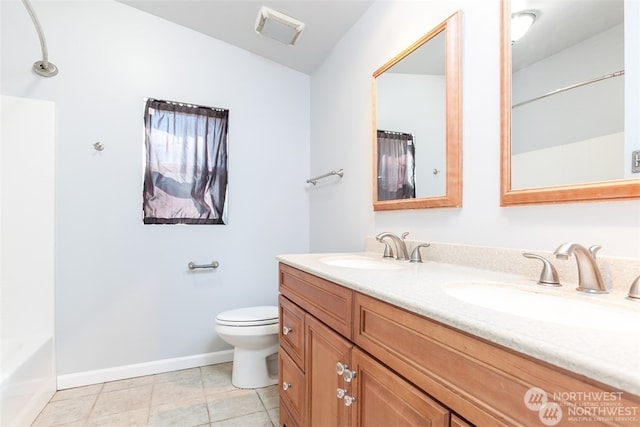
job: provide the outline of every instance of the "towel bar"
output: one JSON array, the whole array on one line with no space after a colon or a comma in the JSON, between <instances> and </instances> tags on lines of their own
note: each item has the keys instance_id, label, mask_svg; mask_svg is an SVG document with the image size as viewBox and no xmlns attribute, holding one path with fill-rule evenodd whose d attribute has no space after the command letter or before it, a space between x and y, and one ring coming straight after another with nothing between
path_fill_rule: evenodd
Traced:
<instances>
[{"instance_id":1,"label":"towel bar","mask_svg":"<svg viewBox=\"0 0 640 427\"><path fill-rule=\"evenodd\" d=\"M198 265L193 262L189 262L188 266L189 270L202 269L206 269L208 268L215 269L219 267L219 262L217 261L213 261L209 264L202 264Z\"/></svg>"},{"instance_id":2,"label":"towel bar","mask_svg":"<svg viewBox=\"0 0 640 427\"><path fill-rule=\"evenodd\" d=\"M327 177L335 175L337 175L341 178L342 178L344 174L343 169L339 169L338 171L332 170L332 171L322 175L312 178L309 179L305 182L313 184L315 186L318 180Z\"/></svg>"}]
</instances>

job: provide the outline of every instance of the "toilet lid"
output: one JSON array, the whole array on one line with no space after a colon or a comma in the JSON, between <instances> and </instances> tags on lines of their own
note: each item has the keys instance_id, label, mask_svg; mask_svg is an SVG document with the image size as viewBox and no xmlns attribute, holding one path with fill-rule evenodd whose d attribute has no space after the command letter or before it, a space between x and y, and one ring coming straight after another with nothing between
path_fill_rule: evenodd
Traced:
<instances>
[{"instance_id":1,"label":"toilet lid","mask_svg":"<svg viewBox=\"0 0 640 427\"><path fill-rule=\"evenodd\" d=\"M272 324L277 323L279 314L277 306L258 306L254 307L248 307L222 312L215 317L218 324L236 326L255 326Z\"/></svg>"}]
</instances>

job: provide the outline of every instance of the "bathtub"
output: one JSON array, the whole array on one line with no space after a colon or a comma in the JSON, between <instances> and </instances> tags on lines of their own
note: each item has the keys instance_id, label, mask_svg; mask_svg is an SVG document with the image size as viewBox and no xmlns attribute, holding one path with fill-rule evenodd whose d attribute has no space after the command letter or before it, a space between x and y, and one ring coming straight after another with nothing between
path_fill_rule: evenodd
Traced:
<instances>
[{"instance_id":1,"label":"bathtub","mask_svg":"<svg viewBox=\"0 0 640 427\"><path fill-rule=\"evenodd\" d=\"M0 375L0 427L21 427L30 426L40 412L56 391L56 381L54 361L54 346L52 337L35 337L30 339L16 340L2 340L1 344Z\"/></svg>"}]
</instances>

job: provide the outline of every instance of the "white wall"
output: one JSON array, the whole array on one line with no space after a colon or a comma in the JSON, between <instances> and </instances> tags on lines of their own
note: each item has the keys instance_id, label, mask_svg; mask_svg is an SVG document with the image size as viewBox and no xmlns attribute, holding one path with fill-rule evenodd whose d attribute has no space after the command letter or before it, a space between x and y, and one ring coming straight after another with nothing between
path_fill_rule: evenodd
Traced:
<instances>
[{"instance_id":1,"label":"white wall","mask_svg":"<svg viewBox=\"0 0 640 427\"><path fill-rule=\"evenodd\" d=\"M625 82L630 78L615 77L577 88L517 107L512 110L512 149L514 154L586 140L594 137L608 135L624 131ZM512 78L513 86L512 96L514 105L555 90L616 72L624 69L624 35L623 26L619 25L528 66L514 73ZM619 157L619 175L623 176L623 163ZM629 162L623 162L628 169ZM593 102L594 98L603 102Z\"/></svg>"},{"instance_id":2,"label":"white wall","mask_svg":"<svg viewBox=\"0 0 640 427\"><path fill-rule=\"evenodd\" d=\"M620 132L577 142L524 152L519 154L513 154L511 160L511 188L515 189L569 185L580 183L589 183L595 181L607 181L625 178L619 161L624 156L624 133ZM630 166L629 161L626 166Z\"/></svg>"},{"instance_id":3,"label":"white wall","mask_svg":"<svg viewBox=\"0 0 640 427\"><path fill-rule=\"evenodd\" d=\"M499 1L378 1L341 41L328 60L311 77L312 102L311 109L311 167L315 172L342 166L346 174L341 182L311 193L311 248L313 252L363 250L363 237L383 231L410 231L410 239L512 248L552 250L564 241L603 245L602 255L640 258L640 201L565 204L500 208L499 203L500 170ZM458 9L463 11L462 61L463 65L463 207L459 209L436 209L411 211L373 212L371 203L371 75L376 69Z\"/></svg>"},{"instance_id":4,"label":"white wall","mask_svg":"<svg viewBox=\"0 0 640 427\"><path fill-rule=\"evenodd\" d=\"M31 64L40 58L40 47L34 27L20 1L2 1L2 93L10 95L51 100L56 103L56 322L58 374L63 375L213 352L230 348L214 334L214 317L218 312L247 305L277 304L277 253L309 251L309 211L305 180L309 177L309 77L236 48L113 1L32 1L46 35L50 60L60 68L60 75L46 80L31 73ZM143 97L174 100L229 109L229 226L155 226L142 224ZM221 263L218 271L188 272L187 262L205 263L215 259ZM96 140L105 144L102 153L92 149Z\"/></svg>"}]
</instances>

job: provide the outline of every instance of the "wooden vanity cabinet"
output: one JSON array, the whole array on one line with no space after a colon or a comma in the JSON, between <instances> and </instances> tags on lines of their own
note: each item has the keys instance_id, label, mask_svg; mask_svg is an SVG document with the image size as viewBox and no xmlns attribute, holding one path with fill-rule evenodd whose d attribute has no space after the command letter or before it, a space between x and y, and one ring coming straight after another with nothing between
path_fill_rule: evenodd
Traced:
<instances>
[{"instance_id":1,"label":"wooden vanity cabinet","mask_svg":"<svg viewBox=\"0 0 640 427\"><path fill-rule=\"evenodd\" d=\"M353 345L351 338L354 292L343 287L281 264L280 273L280 288L281 294L279 298L281 322L280 340L280 379L281 425L298 427L353 426L450 426L450 412L423 392ZM300 334L295 334L304 327L304 346L300 344ZM300 395L299 381L304 382L304 393ZM337 331L330 323L338 326L342 332ZM349 374L354 372L355 376L350 379ZM324 306L318 302L324 300ZM338 371L339 363L342 371ZM315 300L309 295L315 295Z\"/></svg>"},{"instance_id":2,"label":"wooden vanity cabinet","mask_svg":"<svg viewBox=\"0 0 640 427\"><path fill-rule=\"evenodd\" d=\"M529 410L524 400L526 394L532 387L569 396L574 392L593 393L608 393L619 397L615 403L621 407L635 409L640 413L640 398L489 342L403 309L286 265L280 264L280 307L282 330L280 336L280 419L283 426L303 427L418 426L542 426L538 411ZM634 417L627 420L581 420L580 425L632 426L638 420ZM338 362L347 371L356 373L352 379L337 374ZM581 406L579 401L558 402L565 408ZM554 426L572 425L566 414Z\"/></svg>"}]
</instances>

